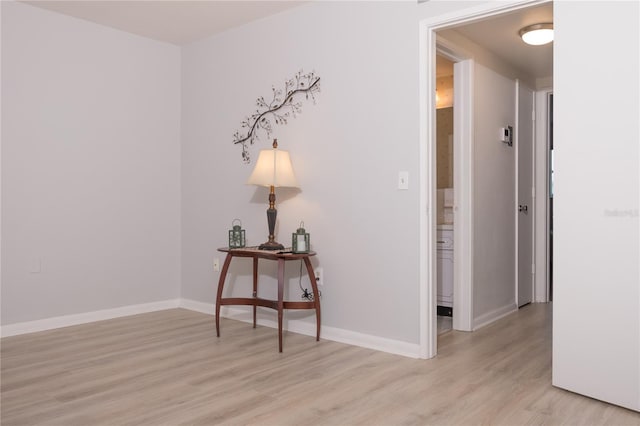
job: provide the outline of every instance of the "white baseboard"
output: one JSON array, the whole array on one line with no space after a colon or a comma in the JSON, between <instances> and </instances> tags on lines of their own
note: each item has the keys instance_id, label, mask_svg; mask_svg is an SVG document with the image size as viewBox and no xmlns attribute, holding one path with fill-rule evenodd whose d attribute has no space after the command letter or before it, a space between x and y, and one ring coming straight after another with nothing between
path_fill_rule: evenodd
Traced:
<instances>
[{"instance_id":1,"label":"white baseboard","mask_svg":"<svg viewBox=\"0 0 640 426\"><path fill-rule=\"evenodd\" d=\"M499 308L484 314L474 319L474 324L473 331L477 330L494 322L518 310L518 305L514 303L512 304L505 305Z\"/></svg>"},{"instance_id":2,"label":"white baseboard","mask_svg":"<svg viewBox=\"0 0 640 426\"><path fill-rule=\"evenodd\" d=\"M3 325L0 328L0 337L6 337L54 329L104 320L157 311L175 308L179 307L180 299L168 300L101 310L77 314L54 317L39 320Z\"/></svg>"},{"instance_id":3,"label":"white baseboard","mask_svg":"<svg viewBox=\"0 0 640 426\"><path fill-rule=\"evenodd\" d=\"M179 307L182 308L193 311L211 315L215 315L215 304L211 303L206 303L182 298L179 303Z\"/></svg>"},{"instance_id":4,"label":"white baseboard","mask_svg":"<svg viewBox=\"0 0 640 426\"><path fill-rule=\"evenodd\" d=\"M367 348L413 358L419 358L419 345L375 336L323 325L319 336L323 339ZM313 323L300 320L286 319L286 312L282 329L301 334L315 337L316 333L315 317ZM221 316L227 318L249 323L253 322L252 313L248 310L226 307L221 308ZM191 310L211 315L215 315L215 304L209 304L181 298L180 307ZM277 328L277 315L273 320L258 316L257 323L262 326Z\"/></svg>"},{"instance_id":5,"label":"white baseboard","mask_svg":"<svg viewBox=\"0 0 640 426\"><path fill-rule=\"evenodd\" d=\"M69 315L0 326L0 337L6 337L42 331L133 315L169 309L182 308L210 315L215 315L215 304L200 302L188 299L175 299L137 305L133 305L78 314ZM328 326L321 326L321 338L324 339L367 348L413 358L419 358L420 350L419 345ZM283 329L301 334L315 337L316 333L315 317L313 322L294 319L287 319L285 314ZM249 323L253 321L250 311L237 308L231 308L226 306L221 309L221 316ZM259 317L257 322L262 326L277 328L277 316L273 315L274 319Z\"/></svg>"}]
</instances>

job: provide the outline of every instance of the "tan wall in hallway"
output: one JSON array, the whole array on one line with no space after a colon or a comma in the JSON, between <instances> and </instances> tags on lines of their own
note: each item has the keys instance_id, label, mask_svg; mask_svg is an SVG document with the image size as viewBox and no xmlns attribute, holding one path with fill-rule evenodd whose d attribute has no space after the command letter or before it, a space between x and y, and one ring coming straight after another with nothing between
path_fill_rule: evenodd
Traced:
<instances>
[{"instance_id":1,"label":"tan wall in hallway","mask_svg":"<svg viewBox=\"0 0 640 426\"><path fill-rule=\"evenodd\" d=\"M437 129L437 189L453 188L453 147L449 145L449 135L453 135L453 107L436 109Z\"/></svg>"}]
</instances>

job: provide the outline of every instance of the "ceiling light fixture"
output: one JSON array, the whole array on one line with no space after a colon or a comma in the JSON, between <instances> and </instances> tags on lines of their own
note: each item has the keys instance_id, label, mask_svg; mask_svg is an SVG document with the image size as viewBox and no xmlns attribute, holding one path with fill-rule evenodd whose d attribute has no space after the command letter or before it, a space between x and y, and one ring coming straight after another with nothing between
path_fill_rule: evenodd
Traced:
<instances>
[{"instance_id":1,"label":"ceiling light fixture","mask_svg":"<svg viewBox=\"0 0 640 426\"><path fill-rule=\"evenodd\" d=\"M532 45L543 45L549 43L553 41L553 23L538 23L523 28L519 31L519 35L525 43Z\"/></svg>"}]
</instances>

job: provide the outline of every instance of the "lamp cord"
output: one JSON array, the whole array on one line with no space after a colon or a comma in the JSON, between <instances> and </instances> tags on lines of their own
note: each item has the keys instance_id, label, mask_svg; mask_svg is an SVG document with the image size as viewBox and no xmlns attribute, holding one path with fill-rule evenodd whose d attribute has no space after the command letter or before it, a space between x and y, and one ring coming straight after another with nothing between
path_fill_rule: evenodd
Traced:
<instances>
[{"instance_id":1,"label":"lamp cord","mask_svg":"<svg viewBox=\"0 0 640 426\"><path fill-rule=\"evenodd\" d=\"M303 262L301 258L300 260L299 282L300 291L301 289L302 294L301 298L306 300L313 301L314 297L312 293L310 293L308 289L302 287L302 284Z\"/></svg>"}]
</instances>

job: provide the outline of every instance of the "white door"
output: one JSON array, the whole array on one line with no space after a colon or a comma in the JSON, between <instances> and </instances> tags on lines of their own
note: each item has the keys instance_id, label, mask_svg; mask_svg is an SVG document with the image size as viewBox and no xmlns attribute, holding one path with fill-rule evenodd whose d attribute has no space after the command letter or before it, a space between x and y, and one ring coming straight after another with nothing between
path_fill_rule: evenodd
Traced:
<instances>
[{"instance_id":1,"label":"white door","mask_svg":"<svg viewBox=\"0 0 640 426\"><path fill-rule=\"evenodd\" d=\"M532 302L534 265L533 258L533 223L534 219L533 190L533 158L534 154L533 147L534 133L533 126L534 92L518 81L517 88L518 113L516 129L517 136L516 140L518 185L517 190L518 211L517 216L517 228L518 256L517 263L518 303L519 307Z\"/></svg>"}]
</instances>

